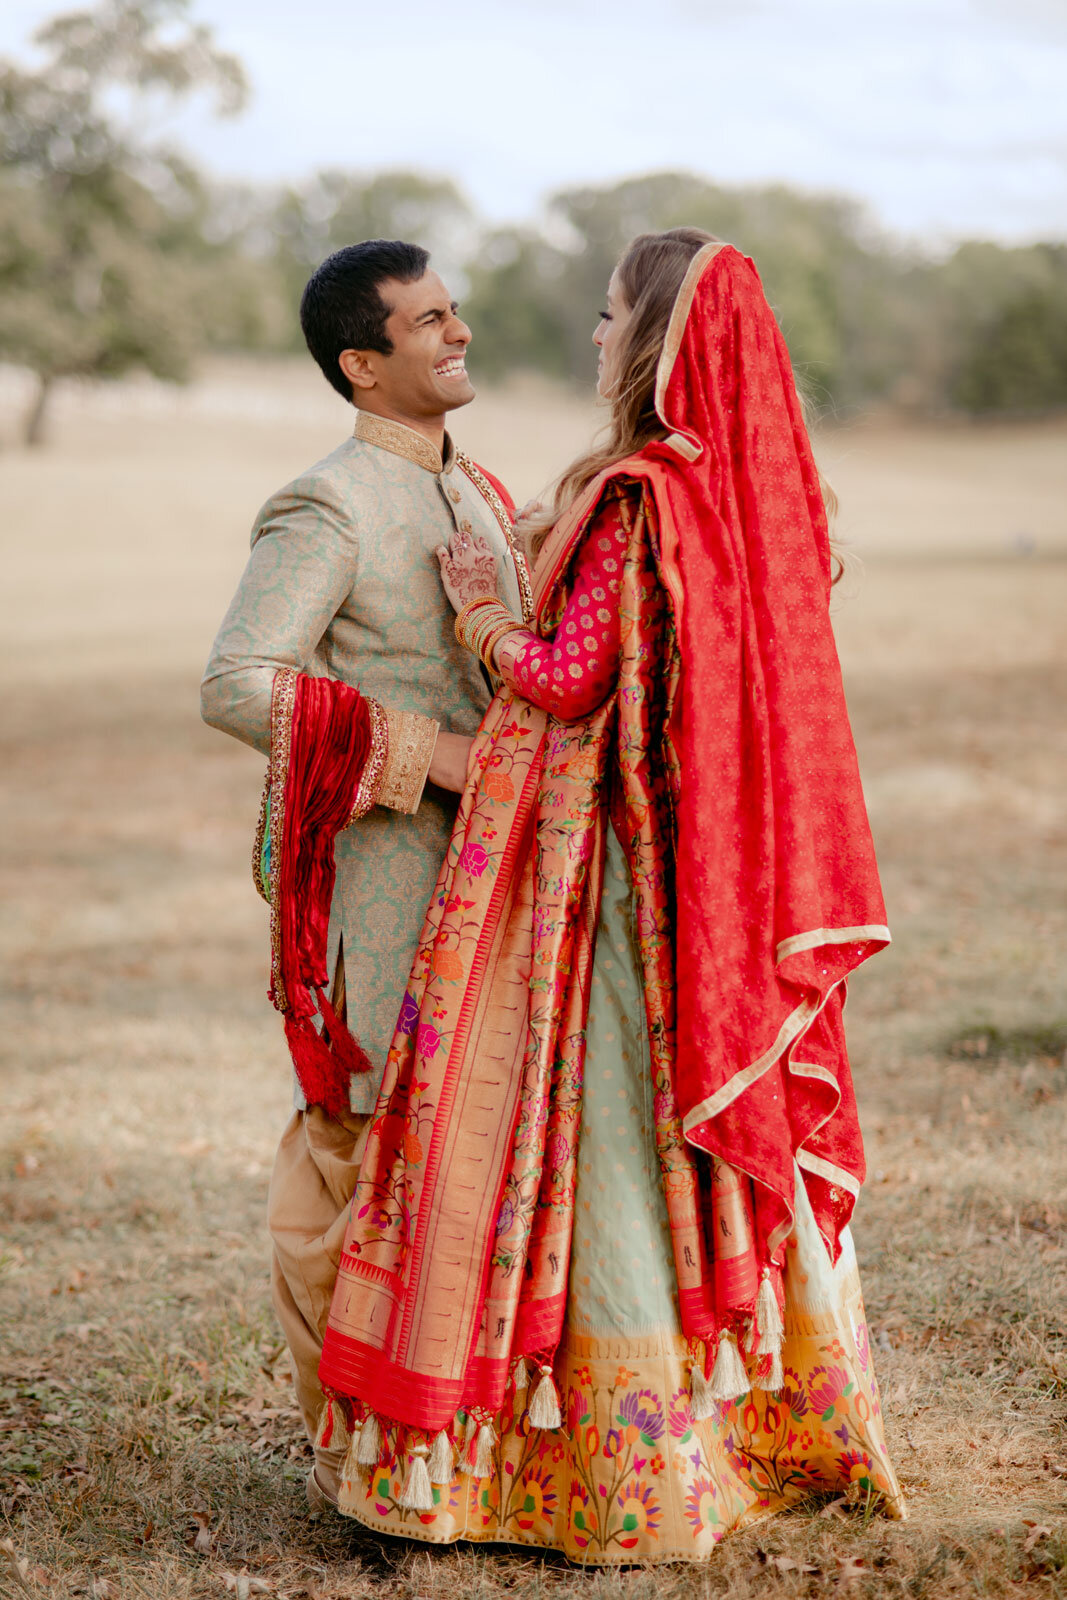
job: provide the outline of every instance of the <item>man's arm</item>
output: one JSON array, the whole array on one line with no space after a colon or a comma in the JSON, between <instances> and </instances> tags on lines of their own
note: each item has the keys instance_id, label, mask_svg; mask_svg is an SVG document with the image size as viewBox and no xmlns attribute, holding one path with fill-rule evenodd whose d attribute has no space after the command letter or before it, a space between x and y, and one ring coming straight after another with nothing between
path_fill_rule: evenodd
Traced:
<instances>
[{"instance_id":1,"label":"man's arm","mask_svg":"<svg viewBox=\"0 0 1067 1600\"><path fill-rule=\"evenodd\" d=\"M269 755L271 691L275 674L284 666L307 672L322 638L357 579L359 554L357 530L321 486L294 485L269 499L257 519L250 558L212 648L201 689L201 713L205 721Z\"/></svg>"},{"instance_id":2,"label":"man's arm","mask_svg":"<svg viewBox=\"0 0 1067 1600\"><path fill-rule=\"evenodd\" d=\"M203 720L269 755L271 695L275 674L285 666L306 672L327 629L357 581L359 558L358 531L349 515L331 498L327 485L298 482L270 499L257 518L250 559L214 643L200 692ZM379 803L407 813L416 811L427 777L446 788L462 789L470 741L458 735L440 734L434 720L412 713L396 713L385 707L391 751L382 776Z\"/></svg>"}]
</instances>

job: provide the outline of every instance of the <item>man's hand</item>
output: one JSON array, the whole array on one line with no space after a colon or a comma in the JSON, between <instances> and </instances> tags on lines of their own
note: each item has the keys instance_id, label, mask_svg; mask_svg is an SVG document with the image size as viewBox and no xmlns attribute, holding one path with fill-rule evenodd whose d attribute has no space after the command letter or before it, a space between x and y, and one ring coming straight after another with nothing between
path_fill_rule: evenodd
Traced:
<instances>
[{"instance_id":1,"label":"man's hand","mask_svg":"<svg viewBox=\"0 0 1067 1600\"><path fill-rule=\"evenodd\" d=\"M428 781L443 789L456 793L462 793L466 786L468 765L473 738L469 736L439 731L427 775Z\"/></svg>"}]
</instances>

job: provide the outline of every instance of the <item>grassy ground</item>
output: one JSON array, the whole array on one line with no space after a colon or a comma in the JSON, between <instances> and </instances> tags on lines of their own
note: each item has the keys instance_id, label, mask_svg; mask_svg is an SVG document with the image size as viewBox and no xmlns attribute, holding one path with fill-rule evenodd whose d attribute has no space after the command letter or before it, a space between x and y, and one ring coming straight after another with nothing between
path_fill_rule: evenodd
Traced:
<instances>
[{"instance_id":1,"label":"grassy ground","mask_svg":"<svg viewBox=\"0 0 1067 1600\"><path fill-rule=\"evenodd\" d=\"M940 1596L1067 1593L1067 1125L1067 1030L1064 789L1065 589L1062 434L949 435L940 456L929 436L870 430L827 442L867 550L864 586L838 615L839 636L896 941L853 985L849 1030L872 1171L855 1228L892 1445L912 1514L901 1526L818 1503L727 1541L707 1568L596 1575L523 1552L407 1549L333 1518L310 1522L302 1498L307 1461L267 1300L263 1208L273 1146L287 1109L287 1069L279 1030L265 1000L264 923L245 871L260 775L257 758L197 723L195 672L240 563L240 530L277 479L321 451L337 418L285 412L295 401L274 380L275 410L251 421L230 417L216 387L213 413L66 415L51 455L0 457L0 490L15 509L4 569L16 602L3 630L9 677L3 906L5 1108L0 1141L0 1595L391 1597L432 1600L775 1595ZM477 446L492 466L512 447L523 493L560 457L560 418L528 395L500 403ZM1033 555L1012 542L1025 524L1037 533ZM56 560L74 581L56 587Z\"/></svg>"}]
</instances>

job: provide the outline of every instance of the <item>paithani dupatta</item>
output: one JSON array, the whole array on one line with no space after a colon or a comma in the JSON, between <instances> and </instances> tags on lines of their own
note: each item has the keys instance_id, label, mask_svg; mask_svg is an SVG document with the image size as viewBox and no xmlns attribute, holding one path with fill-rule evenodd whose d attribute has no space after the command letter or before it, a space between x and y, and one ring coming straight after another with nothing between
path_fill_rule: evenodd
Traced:
<instances>
[{"instance_id":1,"label":"paithani dupatta","mask_svg":"<svg viewBox=\"0 0 1067 1600\"><path fill-rule=\"evenodd\" d=\"M516 1356L548 1369L564 1326L581 1104L584 1037L610 808L634 872L656 1086L656 1117L686 1329L694 1339L711 1339L717 1327L713 1271L705 1245L707 1204L686 1146L672 1088L673 1004L671 803L667 770L654 752L662 743L678 668L667 597L655 571L652 519L634 516L621 582L622 656L618 689L590 718L561 724L505 688L495 696L476 739L468 786L422 934L352 1202L320 1368L323 1386L386 1421L428 1433L450 1428L458 1411L490 1416L499 1410ZM569 519L568 547L574 553L593 507ZM563 579L539 598L546 627Z\"/></svg>"}]
</instances>

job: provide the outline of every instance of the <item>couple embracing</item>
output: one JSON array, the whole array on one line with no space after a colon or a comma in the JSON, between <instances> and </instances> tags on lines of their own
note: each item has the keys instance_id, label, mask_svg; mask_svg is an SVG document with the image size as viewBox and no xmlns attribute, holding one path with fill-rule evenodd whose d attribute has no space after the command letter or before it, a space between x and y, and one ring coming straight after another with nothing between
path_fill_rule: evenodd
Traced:
<instances>
[{"instance_id":1,"label":"couple embracing","mask_svg":"<svg viewBox=\"0 0 1067 1600\"><path fill-rule=\"evenodd\" d=\"M828 615L832 562L823 498L784 344L751 260L696 229L637 237L614 270L596 332L608 437L563 473L551 503L516 514L505 487L452 444L445 418L474 397L463 360L471 334L421 248L378 240L337 252L309 280L300 313L311 354L358 415L353 438L269 501L255 524L251 559L215 645L203 688L204 717L270 757L253 874L271 909L271 990L293 1054L297 1098L272 1177L273 1292L316 1460L308 1496L382 1531L440 1543L462 1538L555 1547L577 1561L702 1560L725 1533L818 1492L850 1492L899 1516L848 1223L865 1169L841 1019L847 975L889 939Z\"/></svg>"}]
</instances>

